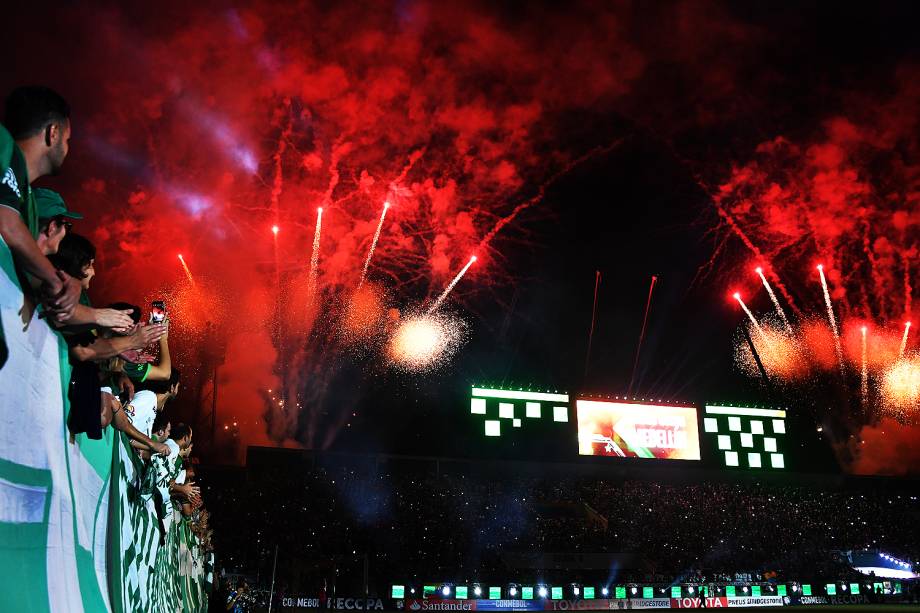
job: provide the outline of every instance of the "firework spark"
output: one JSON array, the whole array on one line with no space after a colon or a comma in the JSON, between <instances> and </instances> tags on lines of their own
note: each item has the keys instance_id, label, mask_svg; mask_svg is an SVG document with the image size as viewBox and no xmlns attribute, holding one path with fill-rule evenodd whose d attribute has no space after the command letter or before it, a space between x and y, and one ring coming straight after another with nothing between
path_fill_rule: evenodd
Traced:
<instances>
[{"instance_id":1,"label":"firework spark","mask_svg":"<svg viewBox=\"0 0 920 613\"><path fill-rule=\"evenodd\" d=\"M465 339L465 327L461 320L444 314L430 314L411 316L399 323L389 342L388 353L392 366L403 371L417 373L431 371L441 366L454 354Z\"/></svg>"},{"instance_id":2,"label":"firework spark","mask_svg":"<svg viewBox=\"0 0 920 613\"><path fill-rule=\"evenodd\" d=\"M178 254L178 258L180 261L188 280L190 284L194 287L196 286L195 281L185 260L182 254Z\"/></svg>"},{"instance_id":3,"label":"firework spark","mask_svg":"<svg viewBox=\"0 0 920 613\"><path fill-rule=\"evenodd\" d=\"M867 327L862 325L861 330L861 384L860 388L862 405L865 410L868 406L868 361L867 338Z\"/></svg>"},{"instance_id":4,"label":"firework spark","mask_svg":"<svg viewBox=\"0 0 920 613\"><path fill-rule=\"evenodd\" d=\"M787 331L791 332L792 330L790 323L777 297L763 272L762 267L758 267L754 270L759 276L774 306L776 312L786 327Z\"/></svg>"},{"instance_id":5,"label":"firework spark","mask_svg":"<svg viewBox=\"0 0 920 613\"><path fill-rule=\"evenodd\" d=\"M915 355L900 359L883 373L881 385L881 394L884 400L885 412L903 421L908 421L915 418L920 408L920 356Z\"/></svg>"},{"instance_id":6,"label":"firework spark","mask_svg":"<svg viewBox=\"0 0 920 613\"><path fill-rule=\"evenodd\" d=\"M899 359L903 357L907 344L911 322L909 321L905 323L904 330L899 349L898 356Z\"/></svg>"},{"instance_id":7,"label":"firework spark","mask_svg":"<svg viewBox=\"0 0 920 613\"><path fill-rule=\"evenodd\" d=\"M317 210L317 215L311 254L309 277L309 291L311 295L315 292L316 282L318 272L320 247L320 243L322 222L323 208L320 206Z\"/></svg>"},{"instance_id":8,"label":"firework spark","mask_svg":"<svg viewBox=\"0 0 920 613\"><path fill-rule=\"evenodd\" d=\"M363 268L358 287L360 288L364 283L369 267L372 258L378 242L387 211L390 206L389 200L384 203L380 218L366 259Z\"/></svg>"},{"instance_id":9,"label":"firework spark","mask_svg":"<svg viewBox=\"0 0 920 613\"><path fill-rule=\"evenodd\" d=\"M829 291L824 273L823 264L816 266L819 273L829 323L834 336L835 349L840 370L843 372L843 355L840 340L839 329L836 321Z\"/></svg>"},{"instance_id":10,"label":"firework spark","mask_svg":"<svg viewBox=\"0 0 920 613\"><path fill-rule=\"evenodd\" d=\"M757 332L759 337L767 344L767 338L763 329L753 314L744 302L739 292L734 292L733 297L739 304L744 312L748 317L752 325Z\"/></svg>"},{"instance_id":11,"label":"firework spark","mask_svg":"<svg viewBox=\"0 0 920 613\"><path fill-rule=\"evenodd\" d=\"M449 294L454 288L470 267L477 261L477 258L474 254L467 263L457 274L429 309L428 314L434 313L440 306Z\"/></svg>"}]
</instances>

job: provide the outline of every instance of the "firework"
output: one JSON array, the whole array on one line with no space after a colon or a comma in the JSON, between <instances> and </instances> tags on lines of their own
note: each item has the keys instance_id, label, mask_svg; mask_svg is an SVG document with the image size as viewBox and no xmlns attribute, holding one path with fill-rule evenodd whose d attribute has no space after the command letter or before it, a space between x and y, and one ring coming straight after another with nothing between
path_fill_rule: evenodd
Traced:
<instances>
[{"instance_id":1,"label":"firework","mask_svg":"<svg viewBox=\"0 0 920 613\"><path fill-rule=\"evenodd\" d=\"M823 265L819 264L817 267L820 277L827 314L829 323L834 336L835 349L840 370L843 372L843 357L839 331L834 313L830 295L823 269Z\"/></svg>"},{"instance_id":2,"label":"firework","mask_svg":"<svg viewBox=\"0 0 920 613\"><path fill-rule=\"evenodd\" d=\"M755 271L759 276L774 306L776 312L786 327L787 331L791 332L792 330L790 323L770 284L765 276L761 267L757 267Z\"/></svg>"},{"instance_id":3,"label":"firework","mask_svg":"<svg viewBox=\"0 0 920 613\"><path fill-rule=\"evenodd\" d=\"M739 304L744 312L748 317L754 329L758 332L758 336L766 343L769 342L763 329L752 313L744 302L739 292L734 292L733 297Z\"/></svg>"},{"instance_id":4,"label":"firework","mask_svg":"<svg viewBox=\"0 0 920 613\"><path fill-rule=\"evenodd\" d=\"M377 245L387 211L391 204L387 201L384 204L376 230L364 264L358 287L360 288L364 282L369 268L370 263Z\"/></svg>"},{"instance_id":5,"label":"firework","mask_svg":"<svg viewBox=\"0 0 920 613\"><path fill-rule=\"evenodd\" d=\"M278 234L280 230L279 225L274 225L270 228L273 234L273 244L274 264L275 286L280 288L280 259L278 245Z\"/></svg>"},{"instance_id":6,"label":"firework","mask_svg":"<svg viewBox=\"0 0 920 613\"><path fill-rule=\"evenodd\" d=\"M740 334L734 339L736 365L750 377L759 376L754 353L759 354L773 381L790 393L804 392L816 385L826 386L821 392L837 400L827 405L823 419L833 416L845 423L845 431L875 422L880 416L889 415L902 422L916 418L920 396L920 358L907 347L910 323L906 321L903 329L893 330L882 325L873 326L863 316L856 322L849 318L838 320L835 316L822 266L818 266L827 311L825 317L803 316L795 322L782 318L778 312L760 320L747 307L737 292L732 294L748 318L741 325L750 330L750 348ZM861 411L839 411L843 407L861 406ZM828 378L822 375L837 370L840 376ZM852 398L854 386L859 386L859 396Z\"/></svg>"},{"instance_id":7,"label":"firework","mask_svg":"<svg viewBox=\"0 0 920 613\"><path fill-rule=\"evenodd\" d=\"M393 333L388 346L388 356L393 367L403 371L419 373L433 370L444 364L456 351L465 339L465 327L462 321L449 315L429 314L409 317L399 323Z\"/></svg>"},{"instance_id":8,"label":"firework","mask_svg":"<svg viewBox=\"0 0 920 613\"><path fill-rule=\"evenodd\" d=\"M311 254L309 277L309 287L311 295L314 291L318 272L320 243L323 208L319 207L317 210L317 215Z\"/></svg>"},{"instance_id":9,"label":"firework","mask_svg":"<svg viewBox=\"0 0 920 613\"><path fill-rule=\"evenodd\" d=\"M868 406L868 361L867 338L867 327L862 325L861 330L861 384L860 388L862 405L864 409Z\"/></svg>"},{"instance_id":10,"label":"firework","mask_svg":"<svg viewBox=\"0 0 920 613\"><path fill-rule=\"evenodd\" d=\"M903 357L907 344L911 322L909 321L905 323L904 330L899 349L898 356L899 359Z\"/></svg>"},{"instance_id":11,"label":"firework","mask_svg":"<svg viewBox=\"0 0 920 613\"><path fill-rule=\"evenodd\" d=\"M195 288L195 281L186 262L183 257L184 256L180 253L178 257L186 275L189 282Z\"/></svg>"},{"instance_id":12,"label":"firework","mask_svg":"<svg viewBox=\"0 0 920 613\"><path fill-rule=\"evenodd\" d=\"M435 312L471 266L477 261L477 257L474 254L467 263L457 274L429 309L427 313L431 314Z\"/></svg>"},{"instance_id":13,"label":"firework","mask_svg":"<svg viewBox=\"0 0 920 613\"><path fill-rule=\"evenodd\" d=\"M920 356L915 355L900 359L884 372L880 389L884 404L885 412L905 421L915 418L920 407Z\"/></svg>"}]
</instances>

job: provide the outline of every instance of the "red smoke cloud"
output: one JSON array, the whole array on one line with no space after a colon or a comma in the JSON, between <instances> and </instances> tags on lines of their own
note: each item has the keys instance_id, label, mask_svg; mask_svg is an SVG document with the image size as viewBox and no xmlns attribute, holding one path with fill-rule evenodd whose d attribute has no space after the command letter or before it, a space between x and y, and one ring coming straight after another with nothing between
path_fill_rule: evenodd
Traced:
<instances>
[{"instance_id":1,"label":"red smoke cloud","mask_svg":"<svg viewBox=\"0 0 920 613\"><path fill-rule=\"evenodd\" d=\"M810 296L812 304L820 305L813 265L823 262L832 298L844 319L852 316L898 326L911 317L920 231L920 143L917 108L920 104L920 90L916 78L917 70L903 69L898 93L887 99L849 98L845 114L826 116L809 136L796 138L779 135L760 144L747 162L733 166L730 176L716 189L716 201L723 215L725 236L744 236L750 251L759 259L770 263L775 279L796 289L783 295L795 310Z\"/></svg>"},{"instance_id":2,"label":"red smoke cloud","mask_svg":"<svg viewBox=\"0 0 920 613\"><path fill-rule=\"evenodd\" d=\"M876 425L865 426L858 434L859 443L854 443L852 450L854 458L851 468L855 474L882 474L895 475L914 474L920 464L920 446L916 445L920 437L920 426L906 426L891 418L885 418Z\"/></svg>"}]
</instances>

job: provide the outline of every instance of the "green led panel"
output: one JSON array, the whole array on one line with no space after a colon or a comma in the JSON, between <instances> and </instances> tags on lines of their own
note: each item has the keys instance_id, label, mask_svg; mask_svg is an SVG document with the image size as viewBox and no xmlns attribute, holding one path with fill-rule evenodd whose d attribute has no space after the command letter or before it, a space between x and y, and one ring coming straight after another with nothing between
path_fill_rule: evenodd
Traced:
<instances>
[{"instance_id":1,"label":"green led panel","mask_svg":"<svg viewBox=\"0 0 920 613\"><path fill-rule=\"evenodd\" d=\"M707 438L724 467L735 468L782 470L786 468L785 448L786 426L786 410L706 405L703 419L703 436Z\"/></svg>"},{"instance_id":2,"label":"green led panel","mask_svg":"<svg viewBox=\"0 0 920 613\"><path fill-rule=\"evenodd\" d=\"M584 590L584 599L588 600L591 599L595 599L595 588L593 587L585 587Z\"/></svg>"},{"instance_id":3,"label":"green led panel","mask_svg":"<svg viewBox=\"0 0 920 613\"><path fill-rule=\"evenodd\" d=\"M489 587L489 599L496 600L501 599L501 587Z\"/></svg>"},{"instance_id":4,"label":"green led panel","mask_svg":"<svg viewBox=\"0 0 920 613\"><path fill-rule=\"evenodd\" d=\"M563 597L563 587L551 587L551 598L554 600L561 600Z\"/></svg>"},{"instance_id":5,"label":"green led panel","mask_svg":"<svg viewBox=\"0 0 920 613\"><path fill-rule=\"evenodd\" d=\"M401 599L405 597L405 586L401 585L393 585L391 589L391 598L397 599Z\"/></svg>"},{"instance_id":6,"label":"green led panel","mask_svg":"<svg viewBox=\"0 0 920 613\"><path fill-rule=\"evenodd\" d=\"M654 598L654 590L651 586L647 586L642 588L642 597L646 599Z\"/></svg>"},{"instance_id":7,"label":"green led panel","mask_svg":"<svg viewBox=\"0 0 920 613\"><path fill-rule=\"evenodd\" d=\"M471 391L470 414L476 416L482 416L484 436L492 438L506 436L524 428L528 422L539 421L554 423L568 423L570 418L569 395L564 393L535 392L529 391L496 389L473 386Z\"/></svg>"},{"instance_id":8,"label":"green led panel","mask_svg":"<svg viewBox=\"0 0 920 613\"><path fill-rule=\"evenodd\" d=\"M463 600L468 598L468 586L457 586L455 589L456 600L457 599Z\"/></svg>"},{"instance_id":9,"label":"green led panel","mask_svg":"<svg viewBox=\"0 0 920 613\"><path fill-rule=\"evenodd\" d=\"M534 597L534 587L522 587L522 598L526 600L532 600Z\"/></svg>"},{"instance_id":10,"label":"green led panel","mask_svg":"<svg viewBox=\"0 0 920 613\"><path fill-rule=\"evenodd\" d=\"M616 586L615 589L615 598L620 599L625 599L626 597L626 587L624 586Z\"/></svg>"}]
</instances>

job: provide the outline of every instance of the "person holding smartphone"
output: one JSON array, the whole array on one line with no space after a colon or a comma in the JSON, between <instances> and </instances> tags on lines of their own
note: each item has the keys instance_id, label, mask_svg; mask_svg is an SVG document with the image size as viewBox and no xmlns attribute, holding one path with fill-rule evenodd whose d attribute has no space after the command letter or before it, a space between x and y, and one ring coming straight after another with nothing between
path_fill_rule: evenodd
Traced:
<instances>
[{"instance_id":1,"label":"person holding smartphone","mask_svg":"<svg viewBox=\"0 0 920 613\"><path fill-rule=\"evenodd\" d=\"M126 360L123 366L124 373L134 382L141 383L148 381L163 381L169 379L172 370L172 366L168 341L169 319L165 309L164 301L153 301L149 327L153 326L162 329L164 333L158 338L159 350L159 361L155 364L142 361L135 362Z\"/></svg>"}]
</instances>

